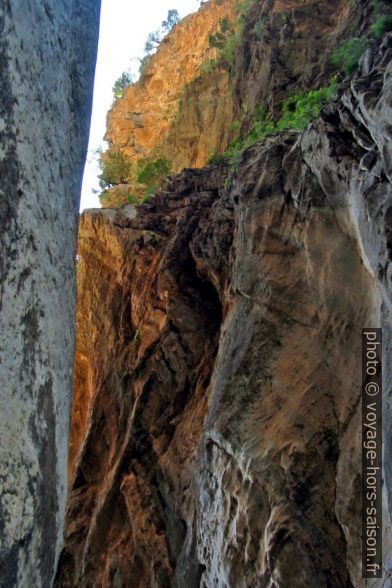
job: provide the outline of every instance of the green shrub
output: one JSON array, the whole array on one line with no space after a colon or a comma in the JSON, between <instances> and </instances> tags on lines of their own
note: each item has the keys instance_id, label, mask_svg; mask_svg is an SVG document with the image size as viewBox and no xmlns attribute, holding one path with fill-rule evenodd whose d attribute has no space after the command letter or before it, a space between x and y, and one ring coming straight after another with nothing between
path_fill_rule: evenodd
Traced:
<instances>
[{"instance_id":1,"label":"green shrub","mask_svg":"<svg viewBox=\"0 0 392 588\"><path fill-rule=\"evenodd\" d=\"M167 19L163 21L162 21L161 25L162 29L165 34L168 34L171 30L180 20L179 14L177 10L178 9L172 9L168 11Z\"/></svg>"},{"instance_id":2,"label":"green shrub","mask_svg":"<svg viewBox=\"0 0 392 588\"><path fill-rule=\"evenodd\" d=\"M161 35L160 31L154 31L149 33L147 39L145 43L144 51L148 54L156 50L160 44L161 40Z\"/></svg>"},{"instance_id":3,"label":"green shrub","mask_svg":"<svg viewBox=\"0 0 392 588\"><path fill-rule=\"evenodd\" d=\"M251 7L257 0L242 0L244 1L238 3L236 7L236 10L238 14L240 23L243 25L245 21L246 16L248 12Z\"/></svg>"},{"instance_id":4,"label":"green shrub","mask_svg":"<svg viewBox=\"0 0 392 588\"><path fill-rule=\"evenodd\" d=\"M146 54L143 58L139 59L140 64L139 66L139 70L140 78L144 77L146 73L151 61L152 55L148 54Z\"/></svg>"},{"instance_id":5,"label":"green shrub","mask_svg":"<svg viewBox=\"0 0 392 588\"><path fill-rule=\"evenodd\" d=\"M179 14L176 9L172 9L168 11L166 20L162 21L161 26L158 30L149 33L145 44L145 53L150 53L156 50L160 44L164 36L168 34L172 29L180 20Z\"/></svg>"},{"instance_id":6,"label":"green shrub","mask_svg":"<svg viewBox=\"0 0 392 588\"><path fill-rule=\"evenodd\" d=\"M159 188L164 178L170 174L171 170L171 162L164 158L158 158L154 160L143 159L139 161L138 166L137 182L146 186L146 195L150 195L156 192Z\"/></svg>"},{"instance_id":7,"label":"green shrub","mask_svg":"<svg viewBox=\"0 0 392 588\"><path fill-rule=\"evenodd\" d=\"M125 203L132 204L140 204L142 200L135 195L130 193L129 187L125 186L124 187L114 187L110 190L105 190L99 194L99 198L100 202L104 204L110 202L112 206L121 205Z\"/></svg>"},{"instance_id":8,"label":"green shrub","mask_svg":"<svg viewBox=\"0 0 392 588\"><path fill-rule=\"evenodd\" d=\"M226 189L226 190L230 187L231 181L231 176L227 176L224 181L224 189Z\"/></svg>"},{"instance_id":9,"label":"green shrub","mask_svg":"<svg viewBox=\"0 0 392 588\"><path fill-rule=\"evenodd\" d=\"M220 21L220 29L214 34L209 34L209 46L215 48L220 49L220 58L226 60L231 65L233 64L234 56L234 50L241 37L242 31L242 26L238 22L235 28L233 28L232 24L226 17Z\"/></svg>"},{"instance_id":10,"label":"green shrub","mask_svg":"<svg viewBox=\"0 0 392 588\"><path fill-rule=\"evenodd\" d=\"M372 26L372 32L375 38L380 38L384 33L392 30L392 14L386 14L382 15L379 15L376 19Z\"/></svg>"},{"instance_id":11,"label":"green shrub","mask_svg":"<svg viewBox=\"0 0 392 588\"><path fill-rule=\"evenodd\" d=\"M109 149L105 152L100 154L100 158L98 162L101 172L99 176L99 183L101 188L105 190L115 185L126 183L132 172L133 166L132 162L129 157L125 155L121 149Z\"/></svg>"},{"instance_id":12,"label":"green shrub","mask_svg":"<svg viewBox=\"0 0 392 588\"><path fill-rule=\"evenodd\" d=\"M252 116L252 123L245 141L245 146L248 146L264 138L268 135L276 132L276 125L268 114L263 106L259 106L254 109Z\"/></svg>"},{"instance_id":13,"label":"green shrub","mask_svg":"<svg viewBox=\"0 0 392 588\"><path fill-rule=\"evenodd\" d=\"M216 33L210 34L208 38L210 48L217 48L223 50L229 37L233 34L233 30L230 21L226 18L220 19L219 29Z\"/></svg>"},{"instance_id":14,"label":"green shrub","mask_svg":"<svg viewBox=\"0 0 392 588\"><path fill-rule=\"evenodd\" d=\"M342 42L332 54L331 59L332 64L345 73L345 75L350 75L357 69L359 60L366 48L368 43L367 39L355 37Z\"/></svg>"},{"instance_id":15,"label":"green shrub","mask_svg":"<svg viewBox=\"0 0 392 588\"><path fill-rule=\"evenodd\" d=\"M214 153L208 160L207 164L210 165L220 165L225 162L227 157L224 154Z\"/></svg>"},{"instance_id":16,"label":"green shrub","mask_svg":"<svg viewBox=\"0 0 392 588\"><path fill-rule=\"evenodd\" d=\"M277 130L290 129L303 130L313 120L319 116L321 109L331 100L337 89L336 77L331 82L329 86L305 93L298 93L286 99L283 104L283 115L277 124Z\"/></svg>"},{"instance_id":17,"label":"green shrub","mask_svg":"<svg viewBox=\"0 0 392 588\"><path fill-rule=\"evenodd\" d=\"M217 65L217 61L215 59L211 59L202 65L201 72L203 74L207 74L211 72L216 66Z\"/></svg>"},{"instance_id":18,"label":"green shrub","mask_svg":"<svg viewBox=\"0 0 392 588\"><path fill-rule=\"evenodd\" d=\"M234 59L234 51L236 46L239 42L241 37L241 35L239 31L237 31L229 37L226 43L222 52L222 57L231 65L233 65Z\"/></svg>"},{"instance_id":19,"label":"green shrub","mask_svg":"<svg viewBox=\"0 0 392 588\"><path fill-rule=\"evenodd\" d=\"M231 154L238 151L242 149L242 147L243 147L240 139L237 135L237 137L233 139L229 145L228 151L225 153Z\"/></svg>"},{"instance_id":20,"label":"green shrub","mask_svg":"<svg viewBox=\"0 0 392 588\"><path fill-rule=\"evenodd\" d=\"M123 95L124 90L128 87L133 84L133 78L131 73L129 72L123 72L121 75L115 82L112 89L114 96L117 99L122 97Z\"/></svg>"},{"instance_id":21,"label":"green shrub","mask_svg":"<svg viewBox=\"0 0 392 588\"><path fill-rule=\"evenodd\" d=\"M220 20L220 29L222 32L224 34L230 31L231 31L231 24L228 18L226 17Z\"/></svg>"},{"instance_id":22,"label":"green shrub","mask_svg":"<svg viewBox=\"0 0 392 588\"><path fill-rule=\"evenodd\" d=\"M239 153L245 148L263 139L268 136L279 132L285 129L303 130L310 122L319 116L321 109L331 100L337 89L336 77L334 77L328 86L317 90L313 90L307 93L298 93L287 98L283 103L282 109L283 111L282 117L275 123L262 105L255 108L252 114L252 123L244 142L237 137L232 141L224 155L226 157L232 157Z\"/></svg>"},{"instance_id":23,"label":"green shrub","mask_svg":"<svg viewBox=\"0 0 392 588\"><path fill-rule=\"evenodd\" d=\"M104 203L108 202L110 197L108 190L103 190L100 194L98 191L98 197L101 204Z\"/></svg>"},{"instance_id":24,"label":"green shrub","mask_svg":"<svg viewBox=\"0 0 392 588\"><path fill-rule=\"evenodd\" d=\"M153 31L148 34L144 49L145 53L144 57L140 61L139 70L140 78L144 77L150 64L152 53L154 53L159 46L162 40L180 20L179 13L175 8L168 11L166 20L162 21L160 28L155 31Z\"/></svg>"}]
</instances>

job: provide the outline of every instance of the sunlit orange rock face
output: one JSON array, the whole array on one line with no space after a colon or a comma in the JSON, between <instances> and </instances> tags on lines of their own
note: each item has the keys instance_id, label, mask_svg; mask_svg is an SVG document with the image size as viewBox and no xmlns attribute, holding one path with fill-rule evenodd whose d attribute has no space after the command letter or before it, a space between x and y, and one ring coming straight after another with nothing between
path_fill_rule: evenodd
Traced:
<instances>
[{"instance_id":1,"label":"sunlit orange rock face","mask_svg":"<svg viewBox=\"0 0 392 588\"><path fill-rule=\"evenodd\" d=\"M287 130L245 150L233 171L228 164L186 171L167 180L160 192L143 206L87 211L82 215L79 236L77 342L72 460L66 534L55 585L59 588L201 588L306 588L364 588L361 572L361 326L390 325L392 172L391 133L392 99L391 34L380 47L374 45L355 78L344 83L335 101L302 133ZM390 555L390 522L385 499L385 566ZM390 448L386 446L384 492L390 495ZM387 365L386 394L391 394L391 369ZM390 327L385 328L385 346L391 348ZM385 423L390 428L390 408L385 404Z\"/></svg>"},{"instance_id":2,"label":"sunlit orange rock face","mask_svg":"<svg viewBox=\"0 0 392 588\"><path fill-rule=\"evenodd\" d=\"M235 0L212 0L203 5L197 13L190 15L177 25L165 39L152 59L144 79L125 90L123 98L117 100L108 115L106 137L110 147L123 150L135 163L142 157L164 157L170 161L174 174L185 168L201 168L214 153L223 153L235 138L245 139L251 123L254 108L262 106L275 118L280 116L282 100L291 92L316 88L327 83L333 72L330 61L331 53L341 39L348 35L350 30L362 31L366 29L371 11L365 0L359 0L351 5L345 0L319 3L314 0L297 0L293 3L273 0L250 0L241 3ZM226 17L238 32L231 56L224 55L209 46L208 36L219 28L220 20ZM103 201L103 206L118 206L127 202L129 193L141 194L143 190L135 181L135 171L127 184L108 190ZM217 64L211 69L205 68L213 57Z\"/></svg>"},{"instance_id":3,"label":"sunlit orange rock face","mask_svg":"<svg viewBox=\"0 0 392 588\"><path fill-rule=\"evenodd\" d=\"M162 42L157 52L153 57L143 80L126 89L123 98L116 101L108 115L106 139L110 144L123 149L125 153L134 158L147 155L153 148L161 145L167 136L171 124L180 110L180 101L186 85L199 75L202 65L217 55L217 50L209 46L208 36L218 30L220 20L224 18L234 21L237 15L235 9L238 0L212 0L201 7L198 12L190 15L181 21Z\"/></svg>"},{"instance_id":4,"label":"sunlit orange rock face","mask_svg":"<svg viewBox=\"0 0 392 588\"><path fill-rule=\"evenodd\" d=\"M74 386L74 392L71 419L71 432L69 444L68 477L69 484L72 483L77 458L80 453L81 445L88 423L88 414L92 397L93 386L92 375L92 370L89 356L83 353L78 346L75 353ZM81 325L78 330L81 330Z\"/></svg>"}]
</instances>

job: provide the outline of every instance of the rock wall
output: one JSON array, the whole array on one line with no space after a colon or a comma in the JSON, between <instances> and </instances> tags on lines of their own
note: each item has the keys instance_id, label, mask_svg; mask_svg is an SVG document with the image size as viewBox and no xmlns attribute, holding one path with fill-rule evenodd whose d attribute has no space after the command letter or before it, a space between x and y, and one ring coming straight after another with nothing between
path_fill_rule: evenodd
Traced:
<instances>
[{"instance_id":1,"label":"rock wall","mask_svg":"<svg viewBox=\"0 0 392 588\"><path fill-rule=\"evenodd\" d=\"M135 159L148 155L155 147L159 147L165 140L171 124L178 114L186 85L199 75L202 67L209 59L216 56L217 50L209 46L209 35L218 31L220 19L227 18L232 22L236 17L236 0L212 0L203 4L198 12L188 16L175 26L162 42L158 50L153 56L144 76L140 81L125 90L123 98L116 100L113 107L108 114L108 124L105 138L109 144L122 149L126 154Z\"/></svg>"},{"instance_id":2,"label":"rock wall","mask_svg":"<svg viewBox=\"0 0 392 588\"><path fill-rule=\"evenodd\" d=\"M69 420L71 400L74 338L76 232L82 169L86 153L98 30L99 0L90 2L17 0L7 0L0 3L0 250L0 587L50 587L61 545L66 494L66 470Z\"/></svg>"},{"instance_id":3,"label":"rock wall","mask_svg":"<svg viewBox=\"0 0 392 588\"><path fill-rule=\"evenodd\" d=\"M362 588L360 532L361 446L361 328L383 326L385 359L391 351L391 283L390 246L392 198L391 106L392 102L392 35L385 36L382 46L369 49L356 76L344 84L337 98L303 133L283 132L245 150L234 172L224 165L189 171L168 180L161 193L143 206L85 212L82 217L79 246L79 281L76 391L72 435L71 485L65 542L56 581L58 587L202 587ZM384 420L385 424L384 531L385 576L391 568L390 532L391 476L391 368L385 360ZM389 585L386 578L365 584L374 587Z\"/></svg>"},{"instance_id":4,"label":"rock wall","mask_svg":"<svg viewBox=\"0 0 392 588\"><path fill-rule=\"evenodd\" d=\"M297 0L293 2L282 2L278 0L221 0L212 0L201 7L198 13L190 15L174 28L153 57L145 79L129 87L108 113L106 138L110 148L120 149L136 163L140 158L164 156L171 162L173 172L177 173L186 168L202 168L214 153L223 153L237 134L243 139L249 129L254 108L262 106L275 118L280 116L282 101L292 92L314 89L327 84L329 79L335 71L330 62L330 55L342 39L366 32L372 17L372 8L368 0L335 0L331 1ZM218 29L221 17L227 17L237 31L232 58L222 57L219 51L210 49L208 42L209 33ZM102 201L104 206L117 206L127 202L127 194L140 192L133 173L127 185L107 191ZM210 69L203 67L214 57L216 65ZM192 45L192 53L188 49L191 38L196 40Z\"/></svg>"}]
</instances>

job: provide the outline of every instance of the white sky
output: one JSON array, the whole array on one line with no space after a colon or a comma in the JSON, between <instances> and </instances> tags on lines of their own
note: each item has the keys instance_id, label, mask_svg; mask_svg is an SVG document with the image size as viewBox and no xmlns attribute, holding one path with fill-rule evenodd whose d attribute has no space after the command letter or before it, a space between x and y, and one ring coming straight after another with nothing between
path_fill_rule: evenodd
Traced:
<instances>
[{"instance_id":1,"label":"white sky","mask_svg":"<svg viewBox=\"0 0 392 588\"><path fill-rule=\"evenodd\" d=\"M166 17L169 9L177 9L181 18L199 8L200 0L102 0L100 32L95 83L89 147L83 182L80 210L100 206L97 195L93 193L93 189L98 190L99 186L97 177L99 172L96 161L95 150L101 146L105 147L103 140L106 128L106 113L110 109L113 99L112 87L115 81L123 71L130 69L137 71L139 63L137 57L143 57L144 51L144 46L148 33L157 29Z\"/></svg>"}]
</instances>

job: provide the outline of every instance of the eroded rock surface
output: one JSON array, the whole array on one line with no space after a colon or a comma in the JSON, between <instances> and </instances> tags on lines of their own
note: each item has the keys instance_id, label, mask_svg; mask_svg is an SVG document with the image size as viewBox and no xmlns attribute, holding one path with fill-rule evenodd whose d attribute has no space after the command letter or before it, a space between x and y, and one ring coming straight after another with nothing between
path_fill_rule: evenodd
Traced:
<instances>
[{"instance_id":1,"label":"eroded rock surface","mask_svg":"<svg viewBox=\"0 0 392 588\"><path fill-rule=\"evenodd\" d=\"M361 328L384 325L385 358L390 352L392 171L391 167L392 35L367 52L360 72L342 88L335 102L304 133L288 132L269 138L245 151L234 174L226 166L187 171L169 180L163 191L144 206L83 213L79 246L79 285L76 396L72 436L73 454L66 540L55 585L62 587L254 587L285 588L366 586L361 578L360 513L361 431ZM385 361L385 499L391 496L391 369ZM385 574L391 568L390 517L385 508ZM385 579L366 585L381 586Z\"/></svg>"},{"instance_id":2,"label":"eroded rock surface","mask_svg":"<svg viewBox=\"0 0 392 588\"><path fill-rule=\"evenodd\" d=\"M99 0L91 2L8 0L0 3L0 264L0 584L1 588L50 586L61 545L65 507L68 433L71 400L74 336L76 227L82 168L86 152L98 27Z\"/></svg>"}]
</instances>

